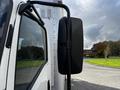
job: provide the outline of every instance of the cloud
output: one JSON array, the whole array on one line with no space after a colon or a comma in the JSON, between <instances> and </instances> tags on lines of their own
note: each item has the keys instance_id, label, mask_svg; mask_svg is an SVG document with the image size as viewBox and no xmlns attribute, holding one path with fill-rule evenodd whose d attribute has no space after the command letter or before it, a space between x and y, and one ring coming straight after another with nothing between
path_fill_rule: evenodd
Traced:
<instances>
[{"instance_id":1,"label":"cloud","mask_svg":"<svg viewBox=\"0 0 120 90\"><path fill-rule=\"evenodd\" d=\"M120 1L119 0L116 4L116 7L120 7Z\"/></svg>"},{"instance_id":2,"label":"cloud","mask_svg":"<svg viewBox=\"0 0 120 90\"><path fill-rule=\"evenodd\" d=\"M93 39L95 41L100 34L100 32L103 27L103 25L93 24L89 26L86 28L86 29L85 33L86 37L92 41Z\"/></svg>"},{"instance_id":3,"label":"cloud","mask_svg":"<svg viewBox=\"0 0 120 90\"><path fill-rule=\"evenodd\" d=\"M98 40L101 33L100 33L103 27L103 25L93 24L85 28L84 32L84 36L85 46L83 47L87 48L91 48L93 44L94 43Z\"/></svg>"},{"instance_id":4,"label":"cloud","mask_svg":"<svg viewBox=\"0 0 120 90\"><path fill-rule=\"evenodd\" d=\"M105 16L102 16L98 19L100 20L104 20L108 17L104 15Z\"/></svg>"},{"instance_id":5,"label":"cloud","mask_svg":"<svg viewBox=\"0 0 120 90\"><path fill-rule=\"evenodd\" d=\"M64 3L68 5L70 9L71 13L72 16L80 18L83 20L84 30L85 44L85 48L89 48L92 46L89 44L93 43L106 40L120 40L120 24L119 26L120 22L120 0L64 0Z\"/></svg>"}]
</instances>

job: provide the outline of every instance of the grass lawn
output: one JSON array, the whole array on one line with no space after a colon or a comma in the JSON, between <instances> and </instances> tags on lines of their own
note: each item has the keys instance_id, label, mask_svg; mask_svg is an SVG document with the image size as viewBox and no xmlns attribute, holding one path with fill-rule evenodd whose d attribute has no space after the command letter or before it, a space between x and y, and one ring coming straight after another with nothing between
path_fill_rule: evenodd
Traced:
<instances>
[{"instance_id":1,"label":"grass lawn","mask_svg":"<svg viewBox=\"0 0 120 90\"><path fill-rule=\"evenodd\" d=\"M31 61L29 60L25 60L23 61L18 61L17 64L17 68L26 68L37 67L41 65L44 61L38 60Z\"/></svg>"},{"instance_id":2,"label":"grass lawn","mask_svg":"<svg viewBox=\"0 0 120 90\"><path fill-rule=\"evenodd\" d=\"M102 66L116 68L120 68L120 56L119 58L117 57L118 58L112 57L107 59L103 58L94 58L86 60L84 61L88 63L97 65Z\"/></svg>"}]
</instances>

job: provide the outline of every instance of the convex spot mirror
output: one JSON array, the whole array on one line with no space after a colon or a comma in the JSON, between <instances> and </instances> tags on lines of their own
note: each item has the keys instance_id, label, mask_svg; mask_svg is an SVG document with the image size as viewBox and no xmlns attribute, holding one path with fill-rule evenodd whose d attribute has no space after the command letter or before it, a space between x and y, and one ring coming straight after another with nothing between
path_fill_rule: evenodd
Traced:
<instances>
[{"instance_id":1,"label":"convex spot mirror","mask_svg":"<svg viewBox=\"0 0 120 90\"><path fill-rule=\"evenodd\" d=\"M82 71L83 57L83 27L81 19L75 18L70 18L71 23L71 27L70 25L72 31L71 32L71 50L70 48L71 52L71 74L76 74L81 72ZM68 29L67 22L68 24L67 19L68 18L64 17L60 19L59 24L58 39L58 69L59 73L63 74L67 74L69 73L68 70L68 60L67 51L68 53L67 49L68 51L67 46L67 39L68 31L67 31Z\"/></svg>"}]
</instances>

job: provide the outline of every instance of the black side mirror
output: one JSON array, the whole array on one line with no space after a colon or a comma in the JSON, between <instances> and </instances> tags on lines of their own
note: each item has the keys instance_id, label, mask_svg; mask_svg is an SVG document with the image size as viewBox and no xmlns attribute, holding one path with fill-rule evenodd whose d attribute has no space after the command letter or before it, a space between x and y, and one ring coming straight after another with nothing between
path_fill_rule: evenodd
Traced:
<instances>
[{"instance_id":1,"label":"black side mirror","mask_svg":"<svg viewBox=\"0 0 120 90\"><path fill-rule=\"evenodd\" d=\"M70 18L71 24L71 29L72 31L70 39L71 37L71 66L70 64L71 68L71 74L76 74L81 72L82 71L83 55L83 28L82 21L80 19L76 18ZM67 33L68 35L67 27L68 29L67 25L68 21L67 23L67 19L66 17L62 17L64 18L60 19L59 24L58 39L58 69L59 73L64 74L68 74L68 63L67 48Z\"/></svg>"}]
</instances>

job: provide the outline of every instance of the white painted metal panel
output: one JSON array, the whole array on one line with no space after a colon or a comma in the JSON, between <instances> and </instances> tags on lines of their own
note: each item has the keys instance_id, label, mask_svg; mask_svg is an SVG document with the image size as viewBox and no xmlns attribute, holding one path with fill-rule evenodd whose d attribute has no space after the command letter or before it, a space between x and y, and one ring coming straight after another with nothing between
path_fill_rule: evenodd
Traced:
<instances>
[{"instance_id":1,"label":"white painted metal panel","mask_svg":"<svg viewBox=\"0 0 120 90\"><path fill-rule=\"evenodd\" d=\"M22 2L26 0L13 0L13 9L11 17L11 23L13 26L15 21L15 24L14 30L12 43L11 47L11 51L9 59L9 65L7 66L8 68L7 85L6 84L7 88L6 90L14 90L14 86L15 72L16 58L17 44L18 36L20 21L20 17L21 19L20 14L19 16L17 9L18 11L18 7L21 1ZM16 23L15 20L15 18L16 19Z\"/></svg>"},{"instance_id":2,"label":"white painted metal panel","mask_svg":"<svg viewBox=\"0 0 120 90\"><path fill-rule=\"evenodd\" d=\"M7 73L8 75L7 71L8 73L8 68L9 64L8 66L9 60L10 49L6 48L6 46L4 46L4 49L1 61L0 70L0 81L3 81L1 82L0 83L0 90L5 90L6 86L6 84L7 82L5 81L9 81L5 79L7 79ZM9 23L13 25L14 25L15 17L16 17L15 14L16 16L16 11L19 3L24 0L20 0L16 1L18 0L13 0L13 8L11 16L10 21ZM8 27L8 29L9 29L9 28ZM13 64L12 63L12 65L13 65ZM14 68L13 67L13 69L14 69ZM10 84L11 86L11 83Z\"/></svg>"},{"instance_id":3,"label":"white painted metal panel","mask_svg":"<svg viewBox=\"0 0 120 90\"><path fill-rule=\"evenodd\" d=\"M48 77L47 79L48 75L48 73L51 71L48 71L48 64L47 62L43 69L40 73L40 74L37 79L34 85L33 86L32 90L48 90L47 87L48 89L47 83L48 85Z\"/></svg>"},{"instance_id":4,"label":"white painted metal panel","mask_svg":"<svg viewBox=\"0 0 120 90\"><path fill-rule=\"evenodd\" d=\"M4 50L1 62L0 69L0 90L2 90L6 88L6 83L7 71L8 67L7 69L8 65L8 61L9 55L10 50L6 48L4 48Z\"/></svg>"}]
</instances>

